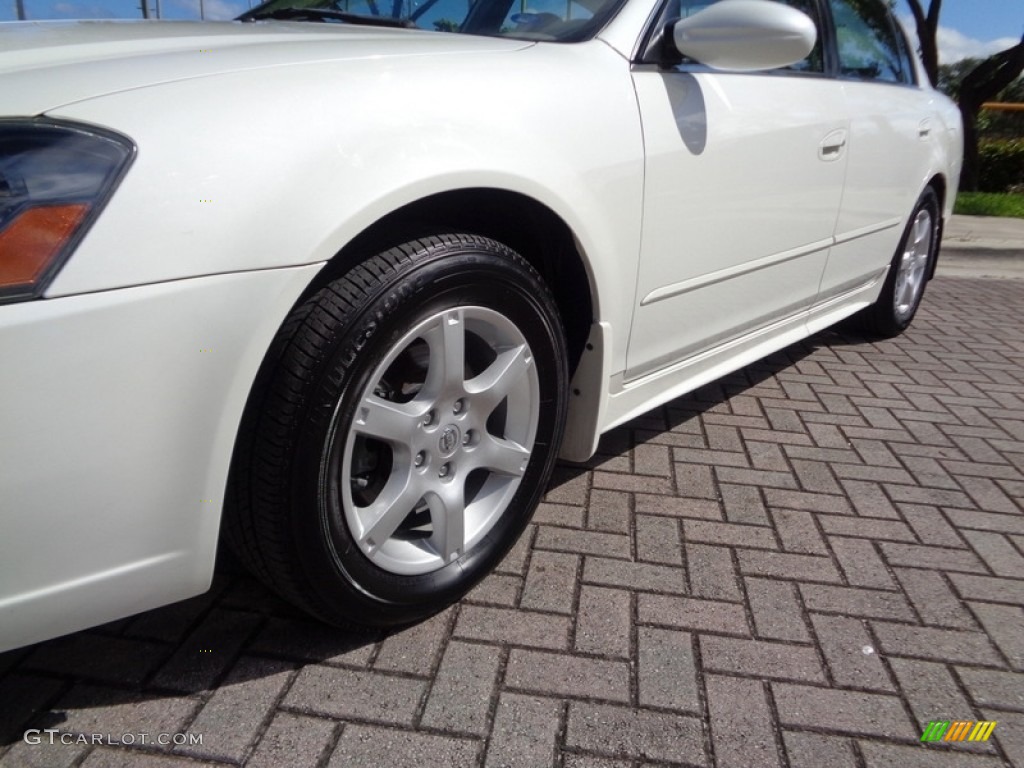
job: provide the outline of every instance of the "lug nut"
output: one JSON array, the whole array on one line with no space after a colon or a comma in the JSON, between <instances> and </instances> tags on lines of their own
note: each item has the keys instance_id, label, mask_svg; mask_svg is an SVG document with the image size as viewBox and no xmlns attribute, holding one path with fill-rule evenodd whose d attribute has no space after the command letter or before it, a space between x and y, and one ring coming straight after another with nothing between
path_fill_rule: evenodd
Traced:
<instances>
[{"instance_id":1,"label":"lug nut","mask_svg":"<svg viewBox=\"0 0 1024 768\"><path fill-rule=\"evenodd\" d=\"M422 467L425 462L426 457L425 452L421 451L416 454L414 458L414 467Z\"/></svg>"},{"instance_id":2,"label":"lug nut","mask_svg":"<svg viewBox=\"0 0 1024 768\"><path fill-rule=\"evenodd\" d=\"M446 463L440 467L439 472L439 478L445 478L449 476L451 472L450 464Z\"/></svg>"},{"instance_id":3,"label":"lug nut","mask_svg":"<svg viewBox=\"0 0 1024 768\"><path fill-rule=\"evenodd\" d=\"M425 416L421 426L428 427L435 423L435 413L433 410L429 410Z\"/></svg>"},{"instance_id":4,"label":"lug nut","mask_svg":"<svg viewBox=\"0 0 1024 768\"><path fill-rule=\"evenodd\" d=\"M460 414L463 410L465 405L463 399L459 399L454 402L453 407L453 414Z\"/></svg>"}]
</instances>

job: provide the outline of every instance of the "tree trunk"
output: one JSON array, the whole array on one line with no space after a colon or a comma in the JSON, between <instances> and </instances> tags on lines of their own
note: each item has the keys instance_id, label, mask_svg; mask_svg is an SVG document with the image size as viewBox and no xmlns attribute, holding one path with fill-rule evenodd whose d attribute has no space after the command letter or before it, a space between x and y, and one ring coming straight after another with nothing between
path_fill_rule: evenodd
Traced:
<instances>
[{"instance_id":1,"label":"tree trunk","mask_svg":"<svg viewBox=\"0 0 1024 768\"><path fill-rule=\"evenodd\" d=\"M939 58L937 42L937 36L939 17L941 10L942 0L932 0L927 13L923 10L920 0L907 0L914 18L920 45L922 61L932 86L937 86L939 79Z\"/></svg>"},{"instance_id":2,"label":"tree trunk","mask_svg":"<svg viewBox=\"0 0 1024 768\"><path fill-rule=\"evenodd\" d=\"M963 124L964 146L964 153L963 166L959 188L963 191L977 191L980 183L979 145L977 127L978 107L967 108L961 99L961 112Z\"/></svg>"},{"instance_id":3,"label":"tree trunk","mask_svg":"<svg viewBox=\"0 0 1024 768\"><path fill-rule=\"evenodd\" d=\"M963 120L965 145L963 173L961 179L961 190L976 191L979 185L979 151L978 147L977 118L983 104L993 98L1017 79L1024 70L1024 37L1020 43L983 61L963 79L960 89L959 104Z\"/></svg>"}]
</instances>

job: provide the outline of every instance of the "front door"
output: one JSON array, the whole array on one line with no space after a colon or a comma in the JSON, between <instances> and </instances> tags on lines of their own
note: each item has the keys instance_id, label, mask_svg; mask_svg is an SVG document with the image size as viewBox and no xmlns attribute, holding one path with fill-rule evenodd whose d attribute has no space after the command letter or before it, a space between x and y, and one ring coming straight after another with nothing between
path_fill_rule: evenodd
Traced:
<instances>
[{"instance_id":1,"label":"front door","mask_svg":"<svg viewBox=\"0 0 1024 768\"><path fill-rule=\"evenodd\" d=\"M744 74L714 72L693 63L666 70L655 65L636 65L633 76L642 118L646 155L645 200L637 304L627 357L628 380L806 312L816 297L832 240L843 191L849 125L843 92L826 74L821 35L817 46L807 59L789 68L768 73ZM681 13L695 12L710 4L707 0L681 0ZM820 23L813 0L789 0Z\"/></svg>"}]
</instances>

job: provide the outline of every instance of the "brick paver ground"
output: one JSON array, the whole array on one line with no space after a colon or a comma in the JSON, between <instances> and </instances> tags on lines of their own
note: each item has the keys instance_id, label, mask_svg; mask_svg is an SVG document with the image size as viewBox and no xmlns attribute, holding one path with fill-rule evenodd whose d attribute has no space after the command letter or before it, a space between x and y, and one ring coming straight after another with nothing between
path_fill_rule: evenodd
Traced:
<instances>
[{"instance_id":1,"label":"brick paver ground","mask_svg":"<svg viewBox=\"0 0 1024 768\"><path fill-rule=\"evenodd\" d=\"M308 622L229 565L221 570L210 595L0 657L0 766L283 766L441 766L616 768L650 766L937 767L1024 765L1024 282L938 279L914 328L901 339L875 344L836 333L823 333L609 434L588 469L561 468L530 529L499 570L459 605L426 623L389 637L349 635ZM200 733L202 746L25 744L21 736L28 727L78 734ZM993 741L980 746L922 746L918 738L930 720L998 720Z\"/></svg>"}]
</instances>

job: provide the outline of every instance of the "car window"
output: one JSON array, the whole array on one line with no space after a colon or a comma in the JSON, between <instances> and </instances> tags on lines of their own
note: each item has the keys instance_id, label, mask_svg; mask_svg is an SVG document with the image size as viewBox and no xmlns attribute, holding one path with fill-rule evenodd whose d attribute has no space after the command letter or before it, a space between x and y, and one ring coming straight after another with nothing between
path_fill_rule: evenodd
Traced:
<instances>
[{"instance_id":1,"label":"car window","mask_svg":"<svg viewBox=\"0 0 1024 768\"><path fill-rule=\"evenodd\" d=\"M807 58L781 70L814 73L824 73L824 49L821 31L822 27L817 4L814 0L775 0L803 12L813 20L818 30L818 38L814 48ZM687 18L715 4L718 0L673 0L677 7L670 9L669 18Z\"/></svg>"},{"instance_id":2,"label":"car window","mask_svg":"<svg viewBox=\"0 0 1024 768\"><path fill-rule=\"evenodd\" d=\"M841 76L873 81L893 83L907 83L912 81L912 70L909 66L909 56L904 53L898 41L897 29L887 7L878 0L830 0L836 31L840 72Z\"/></svg>"},{"instance_id":3,"label":"car window","mask_svg":"<svg viewBox=\"0 0 1024 768\"><path fill-rule=\"evenodd\" d=\"M425 29L436 29L440 31L456 31L468 15L471 4L468 0L337 0L330 6L335 10L372 17L407 18L415 22L418 27ZM314 3L309 7L320 7L322 3Z\"/></svg>"},{"instance_id":4,"label":"car window","mask_svg":"<svg viewBox=\"0 0 1024 768\"><path fill-rule=\"evenodd\" d=\"M407 9L404 15L414 21L419 28L450 32L458 31L472 6L471 0L407 0ZM401 16L401 12L392 15Z\"/></svg>"},{"instance_id":5,"label":"car window","mask_svg":"<svg viewBox=\"0 0 1024 768\"><path fill-rule=\"evenodd\" d=\"M917 83L917 77L912 50L905 31L903 27L896 22L896 34L899 47L901 69L904 75L903 82L910 83Z\"/></svg>"},{"instance_id":6,"label":"car window","mask_svg":"<svg viewBox=\"0 0 1024 768\"><path fill-rule=\"evenodd\" d=\"M407 26L436 31L480 35L496 35L543 41L572 42L592 37L608 20L625 0L267 0L237 18L242 21L265 19L308 20L331 23L379 23L383 26Z\"/></svg>"},{"instance_id":7,"label":"car window","mask_svg":"<svg viewBox=\"0 0 1024 768\"><path fill-rule=\"evenodd\" d=\"M561 32L567 29L582 27L594 14L587 6L574 0L514 0L502 24L501 33L518 35L529 34L541 35Z\"/></svg>"}]
</instances>

